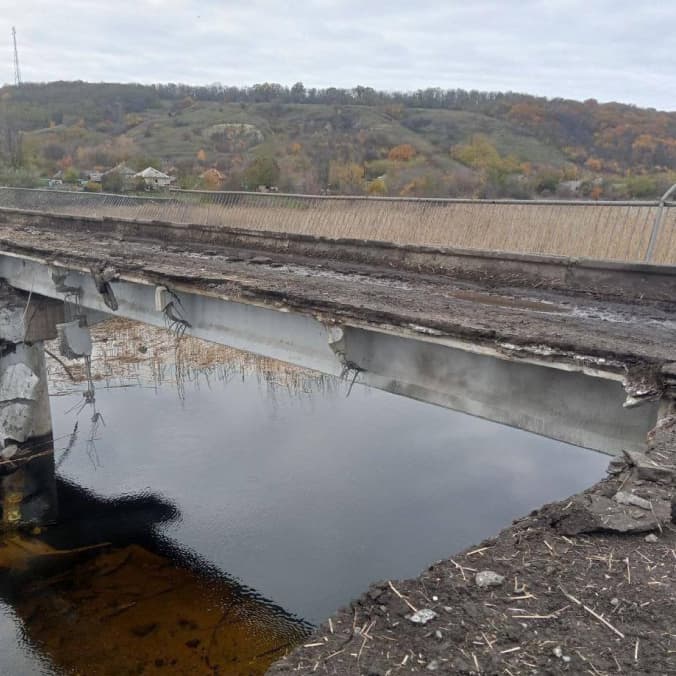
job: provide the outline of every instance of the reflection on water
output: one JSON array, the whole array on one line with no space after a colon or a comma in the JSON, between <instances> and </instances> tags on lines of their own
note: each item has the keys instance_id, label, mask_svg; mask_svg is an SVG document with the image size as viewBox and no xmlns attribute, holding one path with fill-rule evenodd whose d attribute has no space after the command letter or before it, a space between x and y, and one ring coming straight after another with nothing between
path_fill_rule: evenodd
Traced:
<instances>
[{"instance_id":1,"label":"reflection on water","mask_svg":"<svg viewBox=\"0 0 676 676\"><path fill-rule=\"evenodd\" d=\"M6 570L2 593L24 624L27 638L58 671L66 673L135 674L169 668L178 673L262 674L270 663L306 635L309 627L193 556L189 556L153 533L152 524L177 516L174 508L151 495L108 502L62 481L58 488L63 510L61 523L40 536L16 535L6 538L0 551L0 568Z\"/></svg>"},{"instance_id":2,"label":"reflection on water","mask_svg":"<svg viewBox=\"0 0 676 676\"><path fill-rule=\"evenodd\" d=\"M41 533L4 538L0 551L0 674L262 673L270 662L305 635L309 626L298 617L316 623L363 590L372 580L415 575L428 563L479 540L543 502L570 494L600 477L607 460L603 456L442 409L356 386L347 399L348 383L185 337L178 347L166 332L115 320L96 327L91 379L96 388L96 407L81 404L88 377L81 364L59 358L49 363L52 406L59 470L60 524Z\"/></svg>"}]
</instances>

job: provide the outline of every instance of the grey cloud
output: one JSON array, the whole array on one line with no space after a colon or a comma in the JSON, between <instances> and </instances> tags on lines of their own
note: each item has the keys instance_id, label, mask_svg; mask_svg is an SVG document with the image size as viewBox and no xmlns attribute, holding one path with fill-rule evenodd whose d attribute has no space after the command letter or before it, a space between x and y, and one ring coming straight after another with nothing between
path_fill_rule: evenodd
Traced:
<instances>
[{"instance_id":1,"label":"grey cloud","mask_svg":"<svg viewBox=\"0 0 676 676\"><path fill-rule=\"evenodd\" d=\"M21 4L0 0L0 60L0 81L12 81L10 25L17 25L24 77L29 80L76 79L103 81L175 82L245 84L274 80L288 85L301 78L309 86L351 86L362 84L384 89L414 89L431 86L523 91L541 95L621 101L668 109L675 109L676 55L668 41L669 27L676 25L676 4L653 1L637 3L626 0L486 0L442 2L392 0L386 4L349 0L290 0L286 4L269 0L242 0L190 2L182 0L123 0L110 4L79 0L29 0Z\"/></svg>"}]
</instances>

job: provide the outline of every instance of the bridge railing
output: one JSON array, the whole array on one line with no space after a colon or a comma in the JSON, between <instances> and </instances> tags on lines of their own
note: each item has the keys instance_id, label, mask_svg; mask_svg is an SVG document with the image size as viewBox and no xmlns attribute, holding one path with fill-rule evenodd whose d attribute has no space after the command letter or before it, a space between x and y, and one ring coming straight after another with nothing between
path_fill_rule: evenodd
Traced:
<instances>
[{"instance_id":1,"label":"bridge railing","mask_svg":"<svg viewBox=\"0 0 676 676\"><path fill-rule=\"evenodd\" d=\"M54 190L0 188L0 208L21 209L76 216L112 217L285 232L336 238L354 238L406 244L583 257L599 259L676 264L676 203L668 201L669 193L661 200L616 202L602 201L429 199L297 195L273 193L172 191L168 194L141 197Z\"/></svg>"}]
</instances>

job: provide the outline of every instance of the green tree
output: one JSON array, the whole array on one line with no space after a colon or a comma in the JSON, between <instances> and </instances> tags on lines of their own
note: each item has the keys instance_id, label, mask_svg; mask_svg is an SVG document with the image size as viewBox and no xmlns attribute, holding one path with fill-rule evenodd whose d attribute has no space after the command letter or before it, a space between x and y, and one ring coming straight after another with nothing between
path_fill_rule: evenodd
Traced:
<instances>
[{"instance_id":1,"label":"green tree","mask_svg":"<svg viewBox=\"0 0 676 676\"><path fill-rule=\"evenodd\" d=\"M244 181L248 189L254 189L260 186L274 186L278 184L281 174L280 167L274 158L268 156L256 158L246 169L244 173Z\"/></svg>"},{"instance_id":2,"label":"green tree","mask_svg":"<svg viewBox=\"0 0 676 676\"><path fill-rule=\"evenodd\" d=\"M15 187L23 187L30 188L39 186L39 181L37 176L34 172L24 168L13 168L0 165L0 185Z\"/></svg>"},{"instance_id":3,"label":"green tree","mask_svg":"<svg viewBox=\"0 0 676 676\"><path fill-rule=\"evenodd\" d=\"M124 180L121 174L116 171L112 171L105 174L102 178L102 187L103 191L111 193L120 193L124 191Z\"/></svg>"},{"instance_id":4,"label":"green tree","mask_svg":"<svg viewBox=\"0 0 676 676\"><path fill-rule=\"evenodd\" d=\"M63 176L63 180L65 183L76 184L79 179L79 174L77 170L72 167L68 167L64 172Z\"/></svg>"}]
</instances>

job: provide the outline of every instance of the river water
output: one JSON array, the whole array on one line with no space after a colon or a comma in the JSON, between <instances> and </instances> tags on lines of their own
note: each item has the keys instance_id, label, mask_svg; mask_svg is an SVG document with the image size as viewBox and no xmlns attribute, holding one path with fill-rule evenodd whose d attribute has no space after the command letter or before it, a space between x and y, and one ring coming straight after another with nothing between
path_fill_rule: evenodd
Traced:
<instances>
[{"instance_id":1,"label":"river water","mask_svg":"<svg viewBox=\"0 0 676 676\"><path fill-rule=\"evenodd\" d=\"M0 674L120 674L179 673L257 674L306 635L307 631L376 580L415 576L428 564L487 537L529 510L582 489L602 477L608 457L486 421L316 374L187 338L176 352L174 338L163 331L117 321L97 326L91 373L96 390L96 405L82 405L87 373L80 362L49 360L61 522L39 534L6 537L0 548Z\"/></svg>"}]
</instances>

